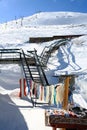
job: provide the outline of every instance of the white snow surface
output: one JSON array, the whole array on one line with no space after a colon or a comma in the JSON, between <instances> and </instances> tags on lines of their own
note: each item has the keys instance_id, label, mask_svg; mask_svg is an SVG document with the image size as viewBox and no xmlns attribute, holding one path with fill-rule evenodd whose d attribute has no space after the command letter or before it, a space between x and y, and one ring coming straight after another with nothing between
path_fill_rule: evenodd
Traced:
<instances>
[{"instance_id":1,"label":"white snow surface","mask_svg":"<svg viewBox=\"0 0 87 130\"><path fill-rule=\"evenodd\" d=\"M48 46L54 42L54 41L42 43L34 44L36 43L30 43L28 42L30 37L41 37L41 36L45 37L57 35L84 34L86 34L85 35L78 38L75 38L65 45L60 47L59 50L55 51L52 55L48 62L47 67L46 74L50 84L57 84L57 78L52 77L55 75L56 76L64 74L73 74L80 75L76 77L76 89L73 96L74 100L74 102L78 105L87 109L87 14L70 12L50 12L52 13L46 12L42 12L32 16L23 18L21 22L21 19L20 19L1 24L0 25L0 49L5 49L22 48L27 54L27 50L32 50L35 48L37 51L38 55L40 55L42 51L45 46ZM46 108L46 106L37 106L36 108L32 108L32 105L29 99L29 96L25 97L22 99L19 98L19 80L21 77L21 69L19 65L11 65L13 64L8 65L4 64L6 65L0 65L0 130L45 130L49 130L53 129L45 126L45 121L44 112ZM22 21L22 25L21 27L21 23Z\"/></svg>"}]
</instances>

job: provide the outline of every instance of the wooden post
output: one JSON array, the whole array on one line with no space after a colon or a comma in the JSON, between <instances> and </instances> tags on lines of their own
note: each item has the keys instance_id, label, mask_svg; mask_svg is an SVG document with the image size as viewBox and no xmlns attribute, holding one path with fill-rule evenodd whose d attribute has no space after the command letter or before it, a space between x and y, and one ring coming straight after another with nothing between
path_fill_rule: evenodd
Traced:
<instances>
[{"instance_id":1,"label":"wooden post","mask_svg":"<svg viewBox=\"0 0 87 130\"><path fill-rule=\"evenodd\" d=\"M19 80L20 88L19 97L23 98L24 96L24 90L23 79L21 79Z\"/></svg>"},{"instance_id":2,"label":"wooden post","mask_svg":"<svg viewBox=\"0 0 87 130\"><path fill-rule=\"evenodd\" d=\"M56 127L53 127L52 130L56 130Z\"/></svg>"},{"instance_id":3,"label":"wooden post","mask_svg":"<svg viewBox=\"0 0 87 130\"><path fill-rule=\"evenodd\" d=\"M35 93L33 93L36 98L36 92L37 94L36 87L36 83L34 82L33 86L34 92Z\"/></svg>"},{"instance_id":4,"label":"wooden post","mask_svg":"<svg viewBox=\"0 0 87 130\"><path fill-rule=\"evenodd\" d=\"M27 96L26 91L26 79L24 77L23 81L24 87L24 96Z\"/></svg>"},{"instance_id":5,"label":"wooden post","mask_svg":"<svg viewBox=\"0 0 87 130\"><path fill-rule=\"evenodd\" d=\"M63 109L67 110L68 102L68 93L69 85L69 81L70 77L68 77L70 76L66 77L64 85L64 90L65 88L64 93L64 99L63 102L64 100L63 105ZM62 128L62 130L66 130L66 128Z\"/></svg>"},{"instance_id":6,"label":"wooden post","mask_svg":"<svg viewBox=\"0 0 87 130\"><path fill-rule=\"evenodd\" d=\"M20 85L20 93L19 95L22 99L24 96L24 83L23 78L24 80L24 75L22 65L21 66L21 77L19 81Z\"/></svg>"},{"instance_id":7,"label":"wooden post","mask_svg":"<svg viewBox=\"0 0 87 130\"><path fill-rule=\"evenodd\" d=\"M63 109L67 110L68 102L68 93L69 85L69 81L70 77L68 77L70 76L66 77L65 82L64 88L65 86L64 90L65 88L64 92L64 96Z\"/></svg>"},{"instance_id":8,"label":"wooden post","mask_svg":"<svg viewBox=\"0 0 87 130\"><path fill-rule=\"evenodd\" d=\"M30 97L32 97L32 80L29 81L30 85Z\"/></svg>"},{"instance_id":9,"label":"wooden post","mask_svg":"<svg viewBox=\"0 0 87 130\"><path fill-rule=\"evenodd\" d=\"M41 95L40 99L42 102L43 98L43 86L41 84Z\"/></svg>"},{"instance_id":10,"label":"wooden post","mask_svg":"<svg viewBox=\"0 0 87 130\"><path fill-rule=\"evenodd\" d=\"M20 78L19 82L20 88L19 97L21 97L22 93L22 88L21 90L22 86L22 83Z\"/></svg>"}]
</instances>

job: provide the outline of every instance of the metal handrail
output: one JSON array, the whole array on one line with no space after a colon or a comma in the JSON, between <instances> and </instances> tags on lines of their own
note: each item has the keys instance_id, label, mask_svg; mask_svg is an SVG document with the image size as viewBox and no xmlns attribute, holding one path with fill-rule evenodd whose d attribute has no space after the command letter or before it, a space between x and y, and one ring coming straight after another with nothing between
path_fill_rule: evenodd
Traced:
<instances>
[{"instance_id":1,"label":"metal handrail","mask_svg":"<svg viewBox=\"0 0 87 130\"><path fill-rule=\"evenodd\" d=\"M37 52L34 48L35 52L34 50L35 54L36 64L38 71L40 75L40 78L44 86L44 84L44 83L42 78L41 78L43 74L43 78L45 79L46 84L45 85L49 85L48 81L45 74L40 62L38 56L36 52Z\"/></svg>"}]
</instances>

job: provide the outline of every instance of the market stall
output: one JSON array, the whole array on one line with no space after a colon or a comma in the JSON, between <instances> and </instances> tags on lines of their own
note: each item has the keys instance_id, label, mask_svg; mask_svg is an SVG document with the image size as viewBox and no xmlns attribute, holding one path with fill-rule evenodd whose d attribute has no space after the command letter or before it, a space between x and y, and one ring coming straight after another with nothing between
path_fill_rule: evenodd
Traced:
<instances>
[{"instance_id":1,"label":"market stall","mask_svg":"<svg viewBox=\"0 0 87 130\"><path fill-rule=\"evenodd\" d=\"M87 130L87 111L85 108L84 113L86 114L82 115L81 114L81 113L78 114L72 111L67 111L63 109L58 110L56 109L51 110L53 109L49 110L46 110L45 113L45 125L47 126L51 126L52 128L52 130L56 130L58 128L63 128L61 129L65 128L63 129L74 130Z\"/></svg>"},{"instance_id":2,"label":"market stall","mask_svg":"<svg viewBox=\"0 0 87 130\"><path fill-rule=\"evenodd\" d=\"M74 79L76 75L64 75L62 76L64 79L64 93L63 97L62 108L58 108L50 110L46 110L45 113L45 125L47 126L51 126L52 128L52 130L56 130L58 128L62 128L62 130L87 130L87 111L86 109L82 109L84 110L79 112L79 109L76 108L78 107L74 108L76 107L72 107L71 111L69 107L69 101L68 103L69 97L68 98L69 94L69 87L71 84L71 88L72 87L74 83ZM77 113L75 110L77 109ZM83 115L81 114L84 113Z\"/></svg>"}]
</instances>

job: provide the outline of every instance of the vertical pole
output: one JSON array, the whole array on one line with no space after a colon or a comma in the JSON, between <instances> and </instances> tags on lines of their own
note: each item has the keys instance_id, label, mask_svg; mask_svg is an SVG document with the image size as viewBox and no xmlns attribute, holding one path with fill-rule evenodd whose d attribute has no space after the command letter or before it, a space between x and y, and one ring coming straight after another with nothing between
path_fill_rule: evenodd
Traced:
<instances>
[{"instance_id":1,"label":"vertical pole","mask_svg":"<svg viewBox=\"0 0 87 130\"><path fill-rule=\"evenodd\" d=\"M26 79L23 79L24 91L24 96L28 95L26 93Z\"/></svg>"},{"instance_id":2,"label":"vertical pole","mask_svg":"<svg viewBox=\"0 0 87 130\"><path fill-rule=\"evenodd\" d=\"M41 97L40 99L42 102L43 98L43 86L41 84Z\"/></svg>"},{"instance_id":3,"label":"vertical pole","mask_svg":"<svg viewBox=\"0 0 87 130\"><path fill-rule=\"evenodd\" d=\"M33 87L34 91L34 95L36 98L36 83L34 82Z\"/></svg>"},{"instance_id":4,"label":"vertical pole","mask_svg":"<svg viewBox=\"0 0 87 130\"><path fill-rule=\"evenodd\" d=\"M32 95L32 80L30 80L30 98Z\"/></svg>"},{"instance_id":5,"label":"vertical pole","mask_svg":"<svg viewBox=\"0 0 87 130\"><path fill-rule=\"evenodd\" d=\"M24 78L22 66L21 67L21 75L20 84L21 88L20 86L21 90L21 98L25 97L24 96L24 85L23 80Z\"/></svg>"},{"instance_id":6,"label":"vertical pole","mask_svg":"<svg viewBox=\"0 0 87 130\"><path fill-rule=\"evenodd\" d=\"M21 78L19 81L20 88L19 97L21 97L21 92L22 94L21 89Z\"/></svg>"},{"instance_id":7,"label":"vertical pole","mask_svg":"<svg viewBox=\"0 0 87 130\"><path fill-rule=\"evenodd\" d=\"M24 96L24 90L23 79L21 79L19 80L20 88L19 97L23 98Z\"/></svg>"},{"instance_id":8,"label":"vertical pole","mask_svg":"<svg viewBox=\"0 0 87 130\"><path fill-rule=\"evenodd\" d=\"M68 102L68 95L69 83L69 78L70 80L69 75L67 78L66 76L65 83L64 88L65 86L64 90L65 88L64 92L64 96L63 109L67 110Z\"/></svg>"},{"instance_id":9,"label":"vertical pole","mask_svg":"<svg viewBox=\"0 0 87 130\"><path fill-rule=\"evenodd\" d=\"M21 82L21 98L25 97L24 96L24 81L22 77Z\"/></svg>"},{"instance_id":10,"label":"vertical pole","mask_svg":"<svg viewBox=\"0 0 87 130\"><path fill-rule=\"evenodd\" d=\"M68 102L68 95L69 83L69 78L70 80L69 76L67 77L66 77L64 85L64 90L65 88L64 92L64 96L63 109L67 110ZM62 128L62 130L66 130L66 128Z\"/></svg>"}]
</instances>

